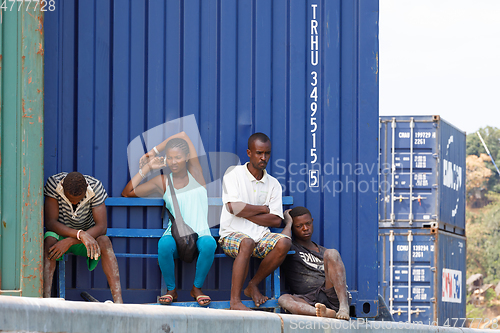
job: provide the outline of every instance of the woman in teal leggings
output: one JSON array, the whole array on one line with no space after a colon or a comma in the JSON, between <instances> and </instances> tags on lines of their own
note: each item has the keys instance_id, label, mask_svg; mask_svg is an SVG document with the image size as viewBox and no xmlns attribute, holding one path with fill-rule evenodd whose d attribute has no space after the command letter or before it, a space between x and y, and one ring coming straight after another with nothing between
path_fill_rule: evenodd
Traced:
<instances>
[{"instance_id":1,"label":"woman in teal leggings","mask_svg":"<svg viewBox=\"0 0 500 333\"><path fill-rule=\"evenodd\" d=\"M181 132L167 139L142 157L139 171L126 186L121 195L127 197L145 197L155 193L162 194L167 208L175 216L175 212L168 187L173 185L175 193L183 219L198 235L197 247L199 254L196 265L196 273L190 295L202 306L207 306L211 300L209 296L203 294L201 288L213 262L216 246L216 242L211 235L208 223L208 204L207 193L201 167L194 146L189 138L185 133ZM159 302L166 305L178 300L175 281L175 266L174 259L178 258L176 243L171 234L171 222L168 226L158 244L158 259L160 267L168 292L159 298ZM140 183L150 171L162 168L168 165L172 173L167 176L159 175L141 185ZM166 154L165 158L157 156L164 149Z\"/></svg>"}]
</instances>

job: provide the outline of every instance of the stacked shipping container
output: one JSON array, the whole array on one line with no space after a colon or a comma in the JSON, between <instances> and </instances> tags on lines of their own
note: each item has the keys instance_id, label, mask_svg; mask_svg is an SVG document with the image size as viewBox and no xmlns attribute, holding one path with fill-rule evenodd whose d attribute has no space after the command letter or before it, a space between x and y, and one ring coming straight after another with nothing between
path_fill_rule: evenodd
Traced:
<instances>
[{"instance_id":1,"label":"stacked shipping container","mask_svg":"<svg viewBox=\"0 0 500 333\"><path fill-rule=\"evenodd\" d=\"M380 117L379 233L379 283L380 291L396 321L422 322L428 324L444 325L453 318L464 318L466 297L463 293L465 285L465 259L466 255L465 220L465 134L437 116L401 117Z\"/></svg>"}]
</instances>

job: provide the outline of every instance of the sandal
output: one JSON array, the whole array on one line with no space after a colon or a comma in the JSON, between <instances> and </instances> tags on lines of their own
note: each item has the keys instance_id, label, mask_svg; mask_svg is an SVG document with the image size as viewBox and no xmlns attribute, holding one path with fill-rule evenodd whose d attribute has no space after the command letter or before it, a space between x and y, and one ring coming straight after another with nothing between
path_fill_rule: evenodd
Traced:
<instances>
[{"instance_id":1,"label":"sandal","mask_svg":"<svg viewBox=\"0 0 500 333\"><path fill-rule=\"evenodd\" d=\"M159 304L164 305L170 305L175 301L177 301L177 298L174 299L172 295L168 294L167 294L163 296L158 296L157 300Z\"/></svg>"},{"instance_id":2,"label":"sandal","mask_svg":"<svg viewBox=\"0 0 500 333\"><path fill-rule=\"evenodd\" d=\"M199 305L203 307L208 306L211 302L211 298L209 296L205 295L200 295L194 298L196 299L196 300ZM207 300L209 301L205 303L204 301L208 301Z\"/></svg>"}]
</instances>

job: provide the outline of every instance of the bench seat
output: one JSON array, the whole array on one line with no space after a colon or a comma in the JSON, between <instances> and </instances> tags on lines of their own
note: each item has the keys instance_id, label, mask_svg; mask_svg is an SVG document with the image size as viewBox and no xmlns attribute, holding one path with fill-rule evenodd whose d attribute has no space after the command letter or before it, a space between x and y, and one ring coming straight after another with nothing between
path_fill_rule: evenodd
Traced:
<instances>
[{"instance_id":1,"label":"bench seat","mask_svg":"<svg viewBox=\"0 0 500 333\"><path fill-rule=\"evenodd\" d=\"M163 199L159 198L137 198L115 197L108 197L105 202L107 207L163 207ZM160 239L164 232L164 229L141 229L119 228L108 228L106 235L111 238L153 238ZM265 283L265 293L269 300L258 308L262 309L273 309L276 311L279 307L277 301L280 295L280 273L278 267L273 274L267 277ZM65 298L65 259L59 262L58 270L59 276L59 298ZM154 259L158 259L158 254L124 253L115 253L115 257ZM225 309L229 309L229 301L212 301L208 307L212 308ZM219 197L209 197L208 202L209 206L222 206L222 199ZM190 302L175 302L171 304L177 306L200 307L196 301ZM283 205L293 205L293 196L282 197ZM213 237L219 238L219 228L211 228L210 230ZM243 304L250 308L255 308L253 301L244 299ZM216 253L214 258L226 258L227 256L223 253ZM274 232L280 232L282 229L274 228L270 230Z\"/></svg>"}]
</instances>

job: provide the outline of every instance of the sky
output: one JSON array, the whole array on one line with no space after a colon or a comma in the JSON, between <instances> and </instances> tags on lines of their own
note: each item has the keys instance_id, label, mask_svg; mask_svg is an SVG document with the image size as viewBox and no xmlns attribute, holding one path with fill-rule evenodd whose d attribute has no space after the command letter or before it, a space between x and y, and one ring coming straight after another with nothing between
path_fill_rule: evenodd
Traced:
<instances>
[{"instance_id":1,"label":"sky","mask_svg":"<svg viewBox=\"0 0 500 333\"><path fill-rule=\"evenodd\" d=\"M380 115L438 115L459 129L468 133L472 133L485 126L500 127L500 0L380 0L379 37Z\"/></svg>"}]
</instances>

